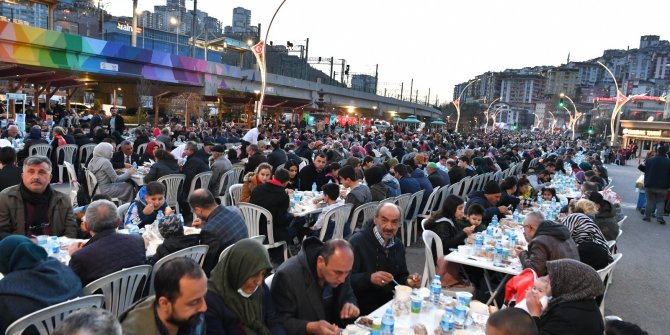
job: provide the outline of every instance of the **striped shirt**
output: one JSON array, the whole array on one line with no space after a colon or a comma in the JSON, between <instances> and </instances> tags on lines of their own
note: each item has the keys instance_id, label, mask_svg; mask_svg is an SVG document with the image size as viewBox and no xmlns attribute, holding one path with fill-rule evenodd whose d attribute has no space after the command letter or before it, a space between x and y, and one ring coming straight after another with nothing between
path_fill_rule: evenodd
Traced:
<instances>
[{"instance_id":1,"label":"striped shirt","mask_svg":"<svg viewBox=\"0 0 670 335\"><path fill-rule=\"evenodd\" d=\"M571 236L575 243L578 245L585 242L592 242L607 250L609 261L612 262L612 257L608 247L607 242L599 227L594 222L590 217L582 213L572 213L561 221L571 232Z\"/></svg>"},{"instance_id":2,"label":"striped shirt","mask_svg":"<svg viewBox=\"0 0 670 335\"><path fill-rule=\"evenodd\" d=\"M384 248L388 249L392 248L395 244L395 237L390 240L387 245L383 237L379 231L377 226L376 225L373 227L373 231L374 235L378 241Z\"/></svg>"}]
</instances>

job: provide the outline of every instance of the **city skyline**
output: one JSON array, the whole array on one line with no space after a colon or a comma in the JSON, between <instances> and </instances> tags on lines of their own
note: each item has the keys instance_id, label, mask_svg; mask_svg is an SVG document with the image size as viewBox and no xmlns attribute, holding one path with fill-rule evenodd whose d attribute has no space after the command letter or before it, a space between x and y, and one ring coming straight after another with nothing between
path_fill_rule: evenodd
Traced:
<instances>
[{"instance_id":1,"label":"city skyline","mask_svg":"<svg viewBox=\"0 0 670 335\"><path fill-rule=\"evenodd\" d=\"M637 14L630 14L633 9L624 1L611 1L606 8L599 4L574 0L537 3L525 0L515 2L515 6L490 0L471 2L445 3L434 1L407 2L370 0L365 2L345 0L326 8L314 1L288 0L277 16L268 39L276 44L285 44L288 39L297 46L306 38L310 38L309 53L311 57L332 57L346 59L353 73L374 74L375 64L379 64L379 89L388 88L389 95L400 93L400 83L404 82L404 97L409 94L410 81L414 79L414 90L419 90L419 99L424 100L430 87L430 103L451 101L454 86L487 71L494 71L531 66L565 64L569 53L571 61L584 61L601 56L604 50L615 49L637 48L641 35L660 35L661 39L670 39L670 29L665 17L670 10L670 3L658 2L654 8L646 7ZM231 24L233 8L242 7L251 11L251 25L261 23L262 37L280 0L251 0L221 3L199 0L198 8L219 19L224 26ZM132 12L131 5L113 2L107 8L111 14L129 16ZM164 0L147 1L139 0L139 9L153 10L153 6L166 4ZM192 8L193 2L188 0L185 7Z\"/></svg>"}]
</instances>

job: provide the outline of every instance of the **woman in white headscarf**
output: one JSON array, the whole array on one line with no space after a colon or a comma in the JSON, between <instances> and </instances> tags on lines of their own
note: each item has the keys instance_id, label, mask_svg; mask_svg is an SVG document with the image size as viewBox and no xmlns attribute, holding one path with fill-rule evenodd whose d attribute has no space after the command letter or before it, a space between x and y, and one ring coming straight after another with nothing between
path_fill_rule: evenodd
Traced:
<instances>
[{"instance_id":1,"label":"woman in white headscarf","mask_svg":"<svg viewBox=\"0 0 670 335\"><path fill-rule=\"evenodd\" d=\"M130 202L133 198L133 184L125 182L137 171L133 168L128 169L125 173L118 175L112 166L111 159L114 151L113 146L109 143L103 142L95 146L93 152L93 156L88 165L88 169L94 174L97 180L98 193L103 193L108 195L113 198L117 198L125 203Z\"/></svg>"}]
</instances>

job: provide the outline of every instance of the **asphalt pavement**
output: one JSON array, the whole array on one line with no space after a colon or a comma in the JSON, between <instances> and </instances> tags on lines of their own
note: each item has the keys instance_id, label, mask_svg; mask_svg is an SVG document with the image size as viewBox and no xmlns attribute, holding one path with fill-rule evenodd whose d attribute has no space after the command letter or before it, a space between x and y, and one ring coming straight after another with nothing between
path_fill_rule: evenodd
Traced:
<instances>
[{"instance_id":1,"label":"asphalt pavement","mask_svg":"<svg viewBox=\"0 0 670 335\"><path fill-rule=\"evenodd\" d=\"M644 222L640 213L635 209L638 196L634 184L640 174L637 169L637 160L630 160L626 166L605 165L613 182L613 190L621 196L624 215L628 216L622 227L623 233L618 241L618 252L623 255L614 270L613 281L606 294L605 307L605 314L619 316L624 320L638 324L650 334L669 334L666 308L670 305L670 247L667 239L670 235L670 225L661 225L655 222ZM423 274L425 258L423 245L420 241L407 248L406 256L409 272ZM666 217L666 221L670 222L670 218Z\"/></svg>"}]
</instances>

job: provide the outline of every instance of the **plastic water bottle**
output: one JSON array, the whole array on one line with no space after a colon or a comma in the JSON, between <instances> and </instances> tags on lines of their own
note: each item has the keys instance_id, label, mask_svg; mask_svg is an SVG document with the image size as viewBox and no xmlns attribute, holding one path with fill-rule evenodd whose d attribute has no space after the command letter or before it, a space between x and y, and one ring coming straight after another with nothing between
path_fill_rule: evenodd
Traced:
<instances>
[{"instance_id":1,"label":"plastic water bottle","mask_svg":"<svg viewBox=\"0 0 670 335\"><path fill-rule=\"evenodd\" d=\"M494 250L494 254L493 263L494 266L502 266L502 245L501 241L498 241Z\"/></svg>"},{"instance_id":2,"label":"plastic water bottle","mask_svg":"<svg viewBox=\"0 0 670 335\"><path fill-rule=\"evenodd\" d=\"M49 256L56 257L57 257L60 252L60 243L57 236L50 236L48 242L48 252Z\"/></svg>"},{"instance_id":3,"label":"plastic water bottle","mask_svg":"<svg viewBox=\"0 0 670 335\"><path fill-rule=\"evenodd\" d=\"M311 190L313 192L317 192L317 186L316 182L313 182Z\"/></svg>"},{"instance_id":4,"label":"plastic water bottle","mask_svg":"<svg viewBox=\"0 0 670 335\"><path fill-rule=\"evenodd\" d=\"M519 209L515 209L515 211L513 213L513 221L516 222L520 221L520 214L518 210Z\"/></svg>"},{"instance_id":5,"label":"plastic water bottle","mask_svg":"<svg viewBox=\"0 0 670 335\"><path fill-rule=\"evenodd\" d=\"M453 334L454 326L454 320L452 311L451 307L446 307L445 312L442 316L440 323L440 335L451 335Z\"/></svg>"},{"instance_id":6,"label":"plastic water bottle","mask_svg":"<svg viewBox=\"0 0 670 335\"><path fill-rule=\"evenodd\" d=\"M127 230L128 228L128 233L130 234L139 235L139 229L138 225L134 224L135 223L130 223L126 225Z\"/></svg>"},{"instance_id":7,"label":"plastic water bottle","mask_svg":"<svg viewBox=\"0 0 670 335\"><path fill-rule=\"evenodd\" d=\"M555 208L556 206L556 198L554 197L552 197L552 201L551 202L552 208Z\"/></svg>"},{"instance_id":8,"label":"plastic water bottle","mask_svg":"<svg viewBox=\"0 0 670 335\"><path fill-rule=\"evenodd\" d=\"M159 210L156 216L156 224L159 224L164 216L163 211L161 210Z\"/></svg>"},{"instance_id":9,"label":"plastic water bottle","mask_svg":"<svg viewBox=\"0 0 670 335\"><path fill-rule=\"evenodd\" d=\"M133 169L137 170L138 166L136 162L133 162L132 165Z\"/></svg>"},{"instance_id":10,"label":"plastic water bottle","mask_svg":"<svg viewBox=\"0 0 670 335\"><path fill-rule=\"evenodd\" d=\"M478 252L482 250L484 242L483 236L479 233L477 233L475 237L475 252Z\"/></svg>"},{"instance_id":11,"label":"plastic water bottle","mask_svg":"<svg viewBox=\"0 0 670 335\"><path fill-rule=\"evenodd\" d=\"M497 215L494 215L492 218L491 225L490 223L489 227L497 227L499 223Z\"/></svg>"},{"instance_id":12,"label":"plastic water bottle","mask_svg":"<svg viewBox=\"0 0 670 335\"><path fill-rule=\"evenodd\" d=\"M439 275L435 275L434 278L431 283L430 297L432 305L438 305L439 303L442 290L441 280Z\"/></svg>"},{"instance_id":13,"label":"plastic water bottle","mask_svg":"<svg viewBox=\"0 0 670 335\"><path fill-rule=\"evenodd\" d=\"M381 334L384 335L393 335L394 331L394 318L393 313L391 308L388 308L385 313L382 319L382 323Z\"/></svg>"}]
</instances>

